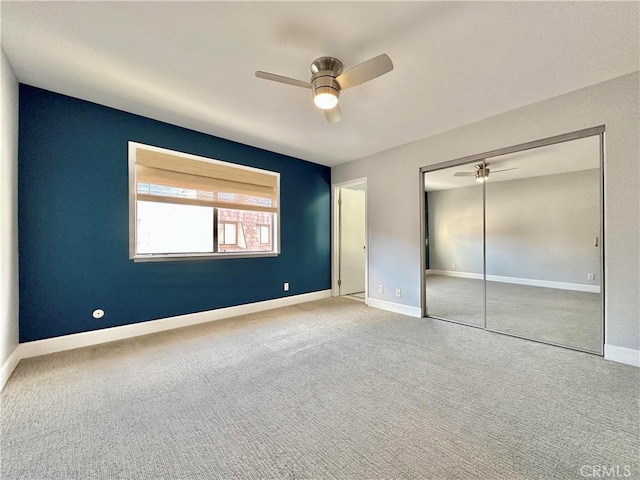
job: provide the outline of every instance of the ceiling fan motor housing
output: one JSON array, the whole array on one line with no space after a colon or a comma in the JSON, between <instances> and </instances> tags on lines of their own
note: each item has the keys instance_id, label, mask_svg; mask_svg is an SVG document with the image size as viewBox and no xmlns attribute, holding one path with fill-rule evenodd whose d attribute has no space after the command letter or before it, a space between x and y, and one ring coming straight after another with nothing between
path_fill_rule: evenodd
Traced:
<instances>
[{"instance_id":1,"label":"ceiling fan motor housing","mask_svg":"<svg viewBox=\"0 0 640 480\"><path fill-rule=\"evenodd\" d=\"M335 79L342 73L343 67L342 63L338 59L331 57L322 57L317 59L312 63L311 68L312 75L311 82L314 97L321 94L332 94L338 99L341 87Z\"/></svg>"},{"instance_id":2,"label":"ceiling fan motor housing","mask_svg":"<svg viewBox=\"0 0 640 480\"><path fill-rule=\"evenodd\" d=\"M490 171L489 168L489 164L485 162L484 166L483 164L478 164L474 167L476 168L475 177L477 181L482 182L486 181L488 179Z\"/></svg>"}]
</instances>

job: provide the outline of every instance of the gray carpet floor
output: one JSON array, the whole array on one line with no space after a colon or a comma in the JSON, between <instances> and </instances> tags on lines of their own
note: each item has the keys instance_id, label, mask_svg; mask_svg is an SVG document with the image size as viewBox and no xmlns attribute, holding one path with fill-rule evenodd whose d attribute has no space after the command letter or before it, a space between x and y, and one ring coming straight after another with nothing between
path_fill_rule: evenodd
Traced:
<instances>
[{"instance_id":1,"label":"gray carpet floor","mask_svg":"<svg viewBox=\"0 0 640 480\"><path fill-rule=\"evenodd\" d=\"M1 479L406 479L578 479L593 466L628 468L632 478L638 478L640 370L591 355L436 320L412 318L375 309L347 299L335 298L21 361L1 395Z\"/></svg>"},{"instance_id":2,"label":"gray carpet floor","mask_svg":"<svg viewBox=\"0 0 640 480\"><path fill-rule=\"evenodd\" d=\"M578 349L594 353L601 354L603 345L600 294L494 282L487 282L487 328L497 331ZM484 321L483 280L451 277L438 275L426 275L427 308L428 315L482 327Z\"/></svg>"}]
</instances>

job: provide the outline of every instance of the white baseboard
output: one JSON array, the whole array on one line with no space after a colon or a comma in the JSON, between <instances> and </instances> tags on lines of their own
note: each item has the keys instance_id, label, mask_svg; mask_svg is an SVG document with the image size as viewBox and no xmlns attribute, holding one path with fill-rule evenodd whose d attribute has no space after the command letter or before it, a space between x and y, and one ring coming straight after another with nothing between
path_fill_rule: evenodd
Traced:
<instances>
[{"instance_id":1,"label":"white baseboard","mask_svg":"<svg viewBox=\"0 0 640 480\"><path fill-rule=\"evenodd\" d=\"M92 331L23 343L18 346L19 358L26 358L115 341L213 321L297 304L331 297L331 290L323 290L310 293L264 301L183 315Z\"/></svg>"},{"instance_id":2,"label":"white baseboard","mask_svg":"<svg viewBox=\"0 0 640 480\"><path fill-rule=\"evenodd\" d=\"M419 319L422 315L421 309L418 307L414 307L395 303L377 299L371 298L367 298L365 303L369 306L380 309L413 317L418 317Z\"/></svg>"},{"instance_id":3,"label":"white baseboard","mask_svg":"<svg viewBox=\"0 0 640 480\"><path fill-rule=\"evenodd\" d=\"M638 350L606 344L604 346L604 358L613 361L633 366L640 367L640 350Z\"/></svg>"},{"instance_id":4,"label":"white baseboard","mask_svg":"<svg viewBox=\"0 0 640 480\"><path fill-rule=\"evenodd\" d=\"M2 390L19 362L21 358L20 354L19 345L18 345L7 359L0 368L0 392Z\"/></svg>"},{"instance_id":5,"label":"white baseboard","mask_svg":"<svg viewBox=\"0 0 640 480\"><path fill-rule=\"evenodd\" d=\"M439 275L452 277L463 278L477 279L482 280L483 276L482 274L466 272L456 271L449 271L430 269L425 272L428 275Z\"/></svg>"},{"instance_id":6,"label":"white baseboard","mask_svg":"<svg viewBox=\"0 0 640 480\"><path fill-rule=\"evenodd\" d=\"M592 285L564 282L560 282L502 276L492 275L486 275L488 281L532 286L549 288L566 290L590 292L591 293L601 293L601 288L597 285ZM425 272L428 275L440 275L453 277L477 279L482 280L483 274L454 271L447 271L430 269Z\"/></svg>"}]
</instances>

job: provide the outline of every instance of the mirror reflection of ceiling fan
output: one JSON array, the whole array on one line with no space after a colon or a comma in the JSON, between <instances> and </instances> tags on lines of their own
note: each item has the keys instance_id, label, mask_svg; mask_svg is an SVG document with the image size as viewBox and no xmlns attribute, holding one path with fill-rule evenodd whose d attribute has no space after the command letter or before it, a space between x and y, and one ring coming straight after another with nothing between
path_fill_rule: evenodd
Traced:
<instances>
[{"instance_id":1,"label":"mirror reflection of ceiling fan","mask_svg":"<svg viewBox=\"0 0 640 480\"><path fill-rule=\"evenodd\" d=\"M483 164L475 164L475 171L461 171L457 172L453 175L458 177L463 176L474 176L477 182L482 183L488 180L490 173L496 173L509 171L518 169L518 167L511 168L498 170L490 170L488 163Z\"/></svg>"},{"instance_id":2,"label":"mirror reflection of ceiling fan","mask_svg":"<svg viewBox=\"0 0 640 480\"><path fill-rule=\"evenodd\" d=\"M313 93L314 104L324 111L325 117L328 123L334 123L339 122L342 116L338 101L341 90L356 86L390 72L393 68L393 63L387 54L381 54L351 68L344 72L342 63L334 57L322 57L315 60L310 67L312 75L309 82L303 81L266 72L260 71L255 72L256 77L299 87L311 89Z\"/></svg>"}]
</instances>

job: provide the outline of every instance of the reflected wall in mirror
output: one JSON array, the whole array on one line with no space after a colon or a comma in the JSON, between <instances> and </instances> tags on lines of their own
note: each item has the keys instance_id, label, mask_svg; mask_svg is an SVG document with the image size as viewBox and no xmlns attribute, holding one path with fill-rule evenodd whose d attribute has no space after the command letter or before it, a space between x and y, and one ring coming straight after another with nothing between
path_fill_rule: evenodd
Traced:
<instances>
[{"instance_id":1,"label":"reflected wall in mirror","mask_svg":"<svg viewBox=\"0 0 640 480\"><path fill-rule=\"evenodd\" d=\"M601 219L600 192L600 136L593 136L488 159L491 169L504 170L501 174L491 175L485 185L486 302L486 325L488 329L596 353L602 353L601 275L600 239Z\"/></svg>"},{"instance_id":2,"label":"reflected wall in mirror","mask_svg":"<svg viewBox=\"0 0 640 480\"><path fill-rule=\"evenodd\" d=\"M482 162L424 173L425 192L426 260L428 267L425 281L427 314L436 317L476 326L484 326L485 321L484 304L483 227L483 194L482 185L475 180L476 164L482 169Z\"/></svg>"},{"instance_id":3,"label":"reflected wall in mirror","mask_svg":"<svg viewBox=\"0 0 640 480\"><path fill-rule=\"evenodd\" d=\"M530 149L424 173L425 194L426 272L426 315L486 328L490 330L598 354L603 354L602 277L602 182L601 135L590 136Z\"/></svg>"}]
</instances>

